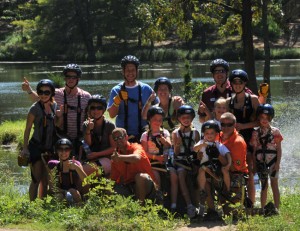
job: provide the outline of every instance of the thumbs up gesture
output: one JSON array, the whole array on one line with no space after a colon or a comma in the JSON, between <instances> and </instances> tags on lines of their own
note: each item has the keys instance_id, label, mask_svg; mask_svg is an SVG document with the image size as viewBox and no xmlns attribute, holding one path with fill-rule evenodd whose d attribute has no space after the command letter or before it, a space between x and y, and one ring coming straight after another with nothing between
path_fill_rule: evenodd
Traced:
<instances>
[{"instance_id":1,"label":"thumbs up gesture","mask_svg":"<svg viewBox=\"0 0 300 231\"><path fill-rule=\"evenodd\" d=\"M93 118L92 120L89 116L87 121L87 123L88 121L87 126L88 131L90 131L94 129L94 123Z\"/></svg>"},{"instance_id":2,"label":"thumbs up gesture","mask_svg":"<svg viewBox=\"0 0 300 231\"><path fill-rule=\"evenodd\" d=\"M22 84L22 89L23 91L27 91L28 93L31 92L32 92L32 90L29 82L25 76L24 79L24 80Z\"/></svg>"}]
</instances>

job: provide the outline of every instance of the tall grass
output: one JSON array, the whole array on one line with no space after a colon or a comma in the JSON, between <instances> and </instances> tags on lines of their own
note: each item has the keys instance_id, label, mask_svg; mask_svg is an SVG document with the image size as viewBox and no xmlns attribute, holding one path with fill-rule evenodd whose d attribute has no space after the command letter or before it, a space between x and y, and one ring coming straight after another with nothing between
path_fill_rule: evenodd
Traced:
<instances>
[{"instance_id":1,"label":"tall grass","mask_svg":"<svg viewBox=\"0 0 300 231\"><path fill-rule=\"evenodd\" d=\"M18 120L16 121L4 121L0 126L0 143L5 145L8 144L16 142L20 148L23 142L23 136L25 128L26 122L25 120Z\"/></svg>"}]
</instances>

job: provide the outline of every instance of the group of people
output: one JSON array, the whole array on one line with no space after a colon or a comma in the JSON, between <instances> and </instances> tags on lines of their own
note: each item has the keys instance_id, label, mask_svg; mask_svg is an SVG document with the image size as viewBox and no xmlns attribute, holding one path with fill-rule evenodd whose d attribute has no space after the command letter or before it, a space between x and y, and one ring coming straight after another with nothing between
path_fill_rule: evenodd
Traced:
<instances>
[{"instance_id":1,"label":"group of people","mask_svg":"<svg viewBox=\"0 0 300 231\"><path fill-rule=\"evenodd\" d=\"M24 136L23 155L29 155L32 181L29 190L31 200L51 194L72 203L80 203L84 194L88 191L88 186L82 186L83 179L94 172L97 177L107 177L116 182L114 189L117 193L127 196L132 195L143 204L146 198L157 200L161 192L170 192L169 210L176 213L179 191L186 205L186 214L191 218L198 214L203 215L206 203L209 211L215 212L215 205L207 181L207 175L211 170L211 160L217 162L218 173L222 176L224 183L223 195L228 196L232 195L231 186L231 172L249 175L247 186L249 199L254 203L255 193L253 174L257 172L262 183L261 204L262 208L266 205L267 199L268 177L270 177L275 206L278 210L280 201L278 185L278 180L281 157L281 146L282 136L279 130L269 124L274 116L274 108L269 104L264 104L267 93L265 84L260 88L259 97L255 95L246 87L248 76L245 71L239 69L229 72L229 63L222 59L213 60L209 68L216 83L203 92L198 109L199 120L202 125L200 133L192 124L196 114L193 107L185 103L182 97L172 95L172 82L166 77L160 77L155 81L153 89L147 84L137 80L140 61L134 56L128 55L121 60L123 81L111 89L109 101L101 94L92 95L78 87L82 72L78 64L68 64L63 71L65 86L57 89L51 80L45 79L39 81L34 92L25 77L21 88L27 92L33 102L28 114ZM115 124L105 117L106 109L111 118L115 118ZM189 179L194 182L192 189L188 183ZM34 131L30 137L32 127ZM53 180L54 175L57 179Z\"/></svg>"}]
</instances>

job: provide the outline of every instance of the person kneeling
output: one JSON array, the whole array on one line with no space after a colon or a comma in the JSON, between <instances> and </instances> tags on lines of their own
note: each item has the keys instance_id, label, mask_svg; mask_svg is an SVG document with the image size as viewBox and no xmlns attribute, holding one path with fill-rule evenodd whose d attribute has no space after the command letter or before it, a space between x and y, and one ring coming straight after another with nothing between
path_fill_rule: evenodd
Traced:
<instances>
[{"instance_id":1,"label":"person kneeling","mask_svg":"<svg viewBox=\"0 0 300 231\"><path fill-rule=\"evenodd\" d=\"M55 150L58 154L59 160L50 160L48 163L49 176L50 196L51 194L55 197L60 200L66 199L69 204L78 203L82 202L82 196L84 192L84 188L82 185L83 179L87 176L82 167L81 163L73 158L72 160L69 160L70 155L73 148L72 142L64 137L56 142L55 146Z\"/></svg>"},{"instance_id":2,"label":"person kneeling","mask_svg":"<svg viewBox=\"0 0 300 231\"><path fill-rule=\"evenodd\" d=\"M157 191L157 186L153 179L155 179L151 168L150 162L143 148L140 144L136 143L130 143L128 140L128 136L125 129L121 128L115 128L112 133L112 137L116 144L116 150L111 157L112 162L111 169L111 179L116 182L115 188L114 188L117 193L126 196L134 195L138 201L139 200L143 205L145 198L151 199L155 199Z\"/></svg>"}]
</instances>

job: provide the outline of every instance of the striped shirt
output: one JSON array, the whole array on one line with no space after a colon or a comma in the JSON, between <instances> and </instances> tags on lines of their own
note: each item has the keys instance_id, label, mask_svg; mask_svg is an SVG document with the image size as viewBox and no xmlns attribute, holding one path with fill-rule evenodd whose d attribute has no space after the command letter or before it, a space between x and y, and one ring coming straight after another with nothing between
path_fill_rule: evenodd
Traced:
<instances>
[{"instance_id":1,"label":"striped shirt","mask_svg":"<svg viewBox=\"0 0 300 231\"><path fill-rule=\"evenodd\" d=\"M77 115L78 99L78 95L80 95L80 99L81 117L80 128L82 132L82 125L85 119L85 110L88 104L88 102L91 97L90 93L79 88L77 88L78 90L76 95L72 95L66 94L67 102L68 106L67 119L67 134L71 139L75 139L77 136ZM58 88L60 89L55 89L55 100L57 103L59 109L60 105L64 105L64 89L66 88ZM59 128L63 129L63 125Z\"/></svg>"}]
</instances>

